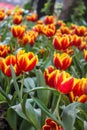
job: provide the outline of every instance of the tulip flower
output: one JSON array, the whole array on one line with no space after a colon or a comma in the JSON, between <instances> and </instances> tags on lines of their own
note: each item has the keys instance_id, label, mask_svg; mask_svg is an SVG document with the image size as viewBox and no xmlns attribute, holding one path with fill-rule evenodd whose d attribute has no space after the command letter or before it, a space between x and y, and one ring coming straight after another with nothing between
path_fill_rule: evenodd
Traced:
<instances>
[{"instance_id":1,"label":"tulip flower","mask_svg":"<svg viewBox=\"0 0 87 130\"><path fill-rule=\"evenodd\" d=\"M69 93L69 97L71 102L80 102L85 103L87 100L87 95L85 94L80 95L82 96L75 96L73 91Z\"/></svg>"},{"instance_id":2,"label":"tulip flower","mask_svg":"<svg viewBox=\"0 0 87 130\"><path fill-rule=\"evenodd\" d=\"M56 84L56 79L58 76L60 72L59 70L55 70L53 66L49 66L46 70L45 68L44 75L47 85L49 85L51 87L55 88Z\"/></svg>"},{"instance_id":3,"label":"tulip flower","mask_svg":"<svg viewBox=\"0 0 87 130\"><path fill-rule=\"evenodd\" d=\"M70 76L67 72L63 71L64 72L61 72L57 79L56 84L56 89L62 93L65 94L67 94L72 91L74 83L74 78Z\"/></svg>"},{"instance_id":4,"label":"tulip flower","mask_svg":"<svg viewBox=\"0 0 87 130\"><path fill-rule=\"evenodd\" d=\"M44 35L48 36L46 37L51 37L55 34L56 30L56 28L54 24L48 24L50 25L46 25L44 26L42 31Z\"/></svg>"},{"instance_id":5,"label":"tulip flower","mask_svg":"<svg viewBox=\"0 0 87 130\"><path fill-rule=\"evenodd\" d=\"M65 70L70 66L72 62L72 58L66 53L58 54L60 53L54 53L53 62L56 67L56 68L60 69Z\"/></svg>"},{"instance_id":6,"label":"tulip flower","mask_svg":"<svg viewBox=\"0 0 87 130\"><path fill-rule=\"evenodd\" d=\"M9 77L13 76L12 75L11 72L10 65L12 65L15 73L17 76L19 73L19 71L17 67L16 61L16 57L14 55L10 55L8 56L4 59L2 60L1 65L1 69L4 74Z\"/></svg>"},{"instance_id":7,"label":"tulip flower","mask_svg":"<svg viewBox=\"0 0 87 130\"><path fill-rule=\"evenodd\" d=\"M22 15L17 15L16 13L13 17L13 23L18 25L19 24L22 22Z\"/></svg>"},{"instance_id":8,"label":"tulip flower","mask_svg":"<svg viewBox=\"0 0 87 130\"><path fill-rule=\"evenodd\" d=\"M69 94L70 101L73 102L80 101L78 102L83 102L83 103L87 101L87 79L86 78L78 79L74 78L74 85L72 90Z\"/></svg>"},{"instance_id":9,"label":"tulip flower","mask_svg":"<svg viewBox=\"0 0 87 130\"><path fill-rule=\"evenodd\" d=\"M0 44L0 57L6 57L7 54L10 53L10 47L8 45L4 45Z\"/></svg>"},{"instance_id":10,"label":"tulip flower","mask_svg":"<svg viewBox=\"0 0 87 130\"><path fill-rule=\"evenodd\" d=\"M21 73L22 72L27 72L32 70L32 68L33 70L36 65L37 65L38 61L38 57L36 55L35 56L33 52L29 52L27 53L23 51L25 50L21 50L17 53L16 58L18 67Z\"/></svg>"},{"instance_id":11,"label":"tulip flower","mask_svg":"<svg viewBox=\"0 0 87 130\"><path fill-rule=\"evenodd\" d=\"M53 16L46 16L44 20L44 23L47 24L51 24L55 23L55 20Z\"/></svg>"},{"instance_id":12,"label":"tulip flower","mask_svg":"<svg viewBox=\"0 0 87 130\"><path fill-rule=\"evenodd\" d=\"M53 44L55 49L58 50L63 50L67 49L70 45L70 40L68 36L66 35L65 35L61 37L56 35L53 40Z\"/></svg>"},{"instance_id":13,"label":"tulip flower","mask_svg":"<svg viewBox=\"0 0 87 130\"><path fill-rule=\"evenodd\" d=\"M34 31L40 33L38 34L42 34L43 31L42 31L44 27L44 24L35 24L37 25L33 26L33 29Z\"/></svg>"},{"instance_id":14,"label":"tulip flower","mask_svg":"<svg viewBox=\"0 0 87 130\"><path fill-rule=\"evenodd\" d=\"M21 39L23 36L25 31L25 27L24 27L17 25L13 25L11 28L12 34L14 37L19 38Z\"/></svg>"},{"instance_id":15,"label":"tulip flower","mask_svg":"<svg viewBox=\"0 0 87 130\"><path fill-rule=\"evenodd\" d=\"M0 11L0 21L2 21L4 19L5 15L6 14L2 11Z\"/></svg>"},{"instance_id":16,"label":"tulip flower","mask_svg":"<svg viewBox=\"0 0 87 130\"><path fill-rule=\"evenodd\" d=\"M29 21L36 22L38 18L38 15L34 13L35 14L28 15L26 16L26 20Z\"/></svg>"},{"instance_id":17,"label":"tulip flower","mask_svg":"<svg viewBox=\"0 0 87 130\"><path fill-rule=\"evenodd\" d=\"M63 128L58 124L50 118L47 118L45 122L45 124L42 128L42 130L63 130Z\"/></svg>"},{"instance_id":18,"label":"tulip flower","mask_svg":"<svg viewBox=\"0 0 87 130\"><path fill-rule=\"evenodd\" d=\"M84 58L87 63L87 50L84 50Z\"/></svg>"},{"instance_id":19,"label":"tulip flower","mask_svg":"<svg viewBox=\"0 0 87 130\"><path fill-rule=\"evenodd\" d=\"M28 42L30 45L31 46L33 46L38 36L38 33L32 30L31 31L27 31L24 35L22 39L22 42L25 46Z\"/></svg>"},{"instance_id":20,"label":"tulip flower","mask_svg":"<svg viewBox=\"0 0 87 130\"><path fill-rule=\"evenodd\" d=\"M44 74L45 79L48 86L49 85L51 87L56 89L60 92L64 94L67 94L72 91L74 84L74 78L71 76L66 72L65 71L61 72L59 70L55 69L51 66L49 67L47 68L49 69L45 69Z\"/></svg>"}]
</instances>

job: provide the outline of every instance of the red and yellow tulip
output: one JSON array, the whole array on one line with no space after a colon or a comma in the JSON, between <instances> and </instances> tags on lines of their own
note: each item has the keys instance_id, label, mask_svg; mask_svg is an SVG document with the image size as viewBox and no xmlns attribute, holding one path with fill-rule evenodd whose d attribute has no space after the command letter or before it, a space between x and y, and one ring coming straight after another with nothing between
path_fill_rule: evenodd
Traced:
<instances>
[{"instance_id":1,"label":"red and yellow tulip","mask_svg":"<svg viewBox=\"0 0 87 130\"><path fill-rule=\"evenodd\" d=\"M17 15L16 13L13 17L13 23L18 25L19 24L22 22L22 15Z\"/></svg>"},{"instance_id":2,"label":"red and yellow tulip","mask_svg":"<svg viewBox=\"0 0 87 130\"><path fill-rule=\"evenodd\" d=\"M42 128L42 130L63 130L63 128L58 124L50 118L47 118L45 122L45 124Z\"/></svg>"},{"instance_id":3,"label":"red and yellow tulip","mask_svg":"<svg viewBox=\"0 0 87 130\"><path fill-rule=\"evenodd\" d=\"M11 27L12 35L17 38L22 38L24 34L25 30L25 27L18 25L14 25Z\"/></svg>"},{"instance_id":4,"label":"red and yellow tulip","mask_svg":"<svg viewBox=\"0 0 87 130\"><path fill-rule=\"evenodd\" d=\"M20 50L16 56L17 65L19 70L21 71L19 72L27 72L32 70L32 68L33 70L36 65L37 65L38 61L38 57L36 55L35 56L33 52L28 52L27 54L24 50Z\"/></svg>"},{"instance_id":5,"label":"red and yellow tulip","mask_svg":"<svg viewBox=\"0 0 87 130\"><path fill-rule=\"evenodd\" d=\"M6 57L6 55L10 53L10 46L6 45L4 45L0 44L0 57Z\"/></svg>"},{"instance_id":6,"label":"red and yellow tulip","mask_svg":"<svg viewBox=\"0 0 87 130\"><path fill-rule=\"evenodd\" d=\"M66 53L61 53L63 54L58 53L54 53L53 62L56 67L57 68L63 70L65 70L71 65L72 61L72 57L71 57Z\"/></svg>"}]
</instances>

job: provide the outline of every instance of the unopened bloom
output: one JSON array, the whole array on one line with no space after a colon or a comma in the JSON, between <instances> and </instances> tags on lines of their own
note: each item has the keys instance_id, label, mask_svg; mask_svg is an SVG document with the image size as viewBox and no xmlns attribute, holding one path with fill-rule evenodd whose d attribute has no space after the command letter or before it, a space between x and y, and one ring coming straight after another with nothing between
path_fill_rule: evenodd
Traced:
<instances>
[{"instance_id":1,"label":"unopened bloom","mask_svg":"<svg viewBox=\"0 0 87 130\"><path fill-rule=\"evenodd\" d=\"M18 25L19 24L22 22L22 15L17 15L16 13L13 17L13 23Z\"/></svg>"},{"instance_id":2,"label":"unopened bloom","mask_svg":"<svg viewBox=\"0 0 87 130\"><path fill-rule=\"evenodd\" d=\"M45 124L42 128L42 130L63 130L63 128L58 124L50 118L48 118L45 120Z\"/></svg>"},{"instance_id":3,"label":"unopened bloom","mask_svg":"<svg viewBox=\"0 0 87 130\"><path fill-rule=\"evenodd\" d=\"M14 25L11 27L12 35L17 38L22 38L24 34L25 30L25 27L23 27L18 25Z\"/></svg>"},{"instance_id":4,"label":"unopened bloom","mask_svg":"<svg viewBox=\"0 0 87 130\"><path fill-rule=\"evenodd\" d=\"M53 62L57 69L58 68L64 70L65 70L70 66L72 62L72 58L66 53L61 53L63 54L58 53L54 53Z\"/></svg>"}]
</instances>

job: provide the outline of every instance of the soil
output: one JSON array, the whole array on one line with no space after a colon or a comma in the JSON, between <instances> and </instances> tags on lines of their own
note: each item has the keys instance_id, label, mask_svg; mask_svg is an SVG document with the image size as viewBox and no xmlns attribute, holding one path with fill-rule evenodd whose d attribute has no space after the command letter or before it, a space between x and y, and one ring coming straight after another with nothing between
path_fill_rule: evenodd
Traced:
<instances>
[{"instance_id":1,"label":"soil","mask_svg":"<svg viewBox=\"0 0 87 130\"><path fill-rule=\"evenodd\" d=\"M5 118L5 114L7 109L7 107L4 103L3 105L0 105L0 130L11 130L11 129Z\"/></svg>"}]
</instances>

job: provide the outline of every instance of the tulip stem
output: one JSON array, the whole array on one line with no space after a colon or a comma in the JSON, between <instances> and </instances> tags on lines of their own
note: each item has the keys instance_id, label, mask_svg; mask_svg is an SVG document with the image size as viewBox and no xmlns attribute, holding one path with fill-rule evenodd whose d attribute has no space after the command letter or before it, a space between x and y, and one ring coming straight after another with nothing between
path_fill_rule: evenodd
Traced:
<instances>
[{"instance_id":1,"label":"tulip stem","mask_svg":"<svg viewBox=\"0 0 87 130\"><path fill-rule=\"evenodd\" d=\"M24 92L30 93L37 90L46 90L55 91L56 93L57 90L53 88L45 87L37 87L35 88L34 88L28 91L26 91Z\"/></svg>"},{"instance_id":2,"label":"tulip stem","mask_svg":"<svg viewBox=\"0 0 87 130\"><path fill-rule=\"evenodd\" d=\"M59 121L61 122L61 120L59 114L59 104L62 96L61 92L60 94L57 102L57 107L56 105L57 111L57 116Z\"/></svg>"},{"instance_id":3,"label":"tulip stem","mask_svg":"<svg viewBox=\"0 0 87 130\"><path fill-rule=\"evenodd\" d=\"M20 99L22 103L22 101L23 89L24 82L24 78L25 76L23 72L22 84L21 82L20 94Z\"/></svg>"}]
</instances>

